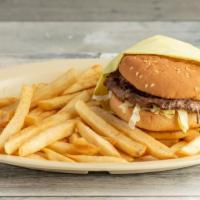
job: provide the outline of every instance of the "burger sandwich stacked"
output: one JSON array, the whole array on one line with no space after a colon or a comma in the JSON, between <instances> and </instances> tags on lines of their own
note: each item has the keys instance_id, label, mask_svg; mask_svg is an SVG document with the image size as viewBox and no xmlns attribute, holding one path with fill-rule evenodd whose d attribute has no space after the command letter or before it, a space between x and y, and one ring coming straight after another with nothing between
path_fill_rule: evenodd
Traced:
<instances>
[{"instance_id":1,"label":"burger sandwich stacked","mask_svg":"<svg viewBox=\"0 0 200 200\"><path fill-rule=\"evenodd\" d=\"M105 98L109 97L110 107L115 114L122 119L128 122L131 128L138 127L147 131L157 131L161 132L168 131L177 131L182 130L184 133L191 129L200 127L200 50L192 45L164 36L155 36L142 41L124 52L123 52L111 61L105 69L103 75L99 81L95 93L96 96L100 98Z\"/></svg>"}]
</instances>

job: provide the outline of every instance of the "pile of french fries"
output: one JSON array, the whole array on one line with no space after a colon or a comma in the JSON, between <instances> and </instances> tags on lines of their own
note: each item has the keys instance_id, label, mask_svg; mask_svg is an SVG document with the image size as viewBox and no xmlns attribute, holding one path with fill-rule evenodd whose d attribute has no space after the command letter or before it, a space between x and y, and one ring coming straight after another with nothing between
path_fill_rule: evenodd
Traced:
<instances>
[{"instance_id":1,"label":"pile of french fries","mask_svg":"<svg viewBox=\"0 0 200 200\"><path fill-rule=\"evenodd\" d=\"M21 88L21 93L19 97L9 97L0 99L0 126L1 130L0 137L0 150L1 154L5 154L19 156L26 158L55 161L69 162L94 163L124 163L142 161L151 161L163 159L172 159L180 157L197 155L200 151L200 139L199 130L191 130L186 133L179 131L175 133L145 132L137 128L133 129L129 128L128 124L117 117L112 113L104 108L107 102L97 101L92 98L93 92L97 82L102 72L101 65L95 65L83 72L78 72L74 69L71 69L56 79L49 83L40 83L30 86L26 85Z\"/></svg>"}]
</instances>

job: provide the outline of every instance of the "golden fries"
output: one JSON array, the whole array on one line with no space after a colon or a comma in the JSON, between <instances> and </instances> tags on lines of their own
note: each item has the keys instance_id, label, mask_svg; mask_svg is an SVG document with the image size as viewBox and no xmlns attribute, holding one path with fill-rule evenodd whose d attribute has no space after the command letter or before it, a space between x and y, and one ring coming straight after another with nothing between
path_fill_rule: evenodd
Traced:
<instances>
[{"instance_id":1,"label":"golden fries","mask_svg":"<svg viewBox=\"0 0 200 200\"><path fill-rule=\"evenodd\" d=\"M200 134L198 128L197 130L193 129L195 130L190 130L189 133L184 139L186 142L190 142L196 138L196 137L200 136Z\"/></svg>"},{"instance_id":2,"label":"golden fries","mask_svg":"<svg viewBox=\"0 0 200 200\"><path fill-rule=\"evenodd\" d=\"M12 105L13 106L9 106L1 109L0 112L0 127L5 127L7 124L12 118L14 114L14 112L16 108Z\"/></svg>"},{"instance_id":3,"label":"golden fries","mask_svg":"<svg viewBox=\"0 0 200 200\"><path fill-rule=\"evenodd\" d=\"M152 156L153 155L144 155L144 156L137 158L136 162L137 161L143 161L141 162L148 161L154 161L159 160L157 158Z\"/></svg>"},{"instance_id":4,"label":"golden fries","mask_svg":"<svg viewBox=\"0 0 200 200\"><path fill-rule=\"evenodd\" d=\"M22 130L11 137L10 138L5 144L4 147L4 149L7 154L11 154L15 152L26 140L32 137L35 132L34 133L34 128L35 127L31 126L29 127L28 127Z\"/></svg>"},{"instance_id":5,"label":"golden fries","mask_svg":"<svg viewBox=\"0 0 200 200\"><path fill-rule=\"evenodd\" d=\"M73 163L121 163L153 161L164 159L170 159L180 157L198 155L200 152L200 129L196 129L190 130L186 133L181 131L171 132L146 132L137 128L131 129L126 122L120 119L113 114L106 111L110 109L108 101L101 101L93 100L92 94L101 73L102 69L98 64L78 75L75 69L71 69L50 83L40 83L29 86L23 86L20 97L8 97L0 98L0 149L3 154L19 156L31 159L55 161Z\"/></svg>"},{"instance_id":6,"label":"golden fries","mask_svg":"<svg viewBox=\"0 0 200 200\"><path fill-rule=\"evenodd\" d=\"M135 159L129 155L125 153L120 151L121 152L119 152L121 157L129 162L133 162Z\"/></svg>"},{"instance_id":7,"label":"golden fries","mask_svg":"<svg viewBox=\"0 0 200 200\"><path fill-rule=\"evenodd\" d=\"M71 100L80 93L74 93L76 94L71 94L63 96L61 96L49 99L43 100L38 102L38 106L44 110L53 110L62 108L64 106Z\"/></svg>"},{"instance_id":8,"label":"golden fries","mask_svg":"<svg viewBox=\"0 0 200 200\"><path fill-rule=\"evenodd\" d=\"M137 128L133 129L130 128L127 123L110 114L102 109L95 107L93 107L92 110L105 119L105 120L116 128L125 133L134 140L143 144L147 146L148 150L152 155L161 159L172 158L176 157L175 156L174 154L168 147L156 140L152 137L141 130Z\"/></svg>"},{"instance_id":9,"label":"golden fries","mask_svg":"<svg viewBox=\"0 0 200 200\"><path fill-rule=\"evenodd\" d=\"M11 104L14 104L17 100L17 98L13 97L6 97L4 98L0 98L0 108L7 106Z\"/></svg>"},{"instance_id":10,"label":"golden fries","mask_svg":"<svg viewBox=\"0 0 200 200\"><path fill-rule=\"evenodd\" d=\"M32 154L25 157L28 158L39 160L46 160L44 157L37 153L34 153L36 154Z\"/></svg>"},{"instance_id":11,"label":"golden fries","mask_svg":"<svg viewBox=\"0 0 200 200\"><path fill-rule=\"evenodd\" d=\"M39 108L36 108L31 111L29 113L26 117L25 120L25 125L31 125L37 123L40 119L39 118L40 114L44 111L43 110Z\"/></svg>"},{"instance_id":12,"label":"golden fries","mask_svg":"<svg viewBox=\"0 0 200 200\"><path fill-rule=\"evenodd\" d=\"M2 132L0 136L0 149L2 149L6 141L13 135L19 131L23 127L26 115L27 115L30 107L31 101L33 95L33 91L32 87L27 86L23 86L21 94L17 108L13 117Z\"/></svg>"},{"instance_id":13,"label":"golden fries","mask_svg":"<svg viewBox=\"0 0 200 200\"><path fill-rule=\"evenodd\" d=\"M57 141L54 143L49 145L48 148L53 150L61 154L78 154L76 150L76 149L73 144L68 143L61 141Z\"/></svg>"},{"instance_id":14,"label":"golden fries","mask_svg":"<svg viewBox=\"0 0 200 200\"><path fill-rule=\"evenodd\" d=\"M89 142L95 145L100 148L99 151L102 155L109 156L113 156L120 157L120 156L119 152L115 149L115 147L102 137L96 133L91 129L83 123L80 120L77 124L77 127L80 134L83 137Z\"/></svg>"},{"instance_id":15,"label":"golden fries","mask_svg":"<svg viewBox=\"0 0 200 200\"><path fill-rule=\"evenodd\" d=\"M191 156L199 153L200 151L200 136L197 137L192 141L187 144L180 149L178 153L181 155L186 156Z\"/></svg>"},{"instance_id":16,"label":"golden fries","mask_svg":"<svg viewBox=\"0 0 200 200\"><path fill-rule=\"evenodd\" d=\"M104 139L114 146L116 145L116 140L112 138L104 136L102 136Z\"/></svg>"},{"instance_id":17,"label":"golden fries","mask_svg":"<svg viewBox=\"0 0 200 200\"><path fill-rule=\"evenodd\" d=\"M76 150L79 154L91 155L95 155L99 152L99 148L92 144L87 142L84 138L77 138L74 142L73 144Z\"/></svg>"},{"instance_id":18,"label":"golden fries","mask_svg":"<svg viewBox=\"0 0 200 200\"><path fill-rule=\"evenodd\" d=\"M69 138L69 141L72 145L79 137L78 132L77 134L76 132L72 134Z\"/></svg>"},{"instance_id":19,"label":"golden fries","mask_svg":"<svg viewBox=\"0 0 200 200\"><path fill-rule=\"evenodd\" d=\"M172 146L170 148L173 152L178 154L178 152L188 143L184 141L179 141L181 142L176 143Z\"/></svg>"},{"instance_id":20,"label":"golden fries","mask_svg":"<svg viewBox=\"0 0 200 200\"><path fill-rule=\"evenodd\" d=\"M68 104L59 111L59 113L66 112L71 112L71 113L75 112L75 105L78 101L83 100L81 101L87 102L91 97L93 90L87 90L82 92L78 95L74 97L76 98L74 98L69 102L68 103Z\"/></svg>"},{"instance_id":21,"label":"golden fries","mask_svg":"<svg viewBox=\"0 0 200 200\"><path fill-rule=\"evenodd\" d=\"M57 112L54 110L50 111L47 111L40 114L40 118L41 120L51 116L55 114Z\"/></svg>"},{"instance_id":22,"label":"golden fries","mask_svg":"<svg viewBox=\"0 0 200 200\"><path fill-rule=\"evenodd\" d=\"M55 80L43 87L37 89L34 94L32 102L32 107L34 107L37 103L38 101L51 98L56 96L60 94L72 84L76 82L77 78L77 74L75 70L71 69L64 74L59 77Z\"/></svg>"},{"instance_id":23,"label":"golden fries","mask_svg":"<svg viewBox=\"0 0 200 200\"><path fill-rule=\"evenodd\" d=\"M78 101L75 106L76 110L82 119L87 123L96 131L100 134L111 138L115 140L116 142L116 146L123 151L132 156L137 157L143 155L146 149L147 148L143 145L132 140L114 128L91 110L83 101Z\"/></svg>"},{"instance_id":24,"label":"golden fries","mask_svg":"<svg viewBox=\"0 0 200 200\"><path fill-rule=\"evenodd\" d=\"M71 163L75 162L71 159L65 156L63 156L63 155L56 152L50 149L46 148L45 147L42 151L44 152L49 160L57 161L68 162L73 162Z\"/></svg>"},{"instance_id":25,"label":"golden fries","mask_svg":"<svg viewBox=\"0 0 200 200\"><path fill-rule=\"evenodd\" d=\"M64 94L68 94L73 93L87 89L93 87L95 87L98 80L102 71L102 67L100 65L96 65L90 68L82 74L78 81L64 91Z\"/></svg>"},{"instance_id":26,"label":"golden fries","mask_svg":"<svg viewBox=\"0 0 200 200\"><path fill-rule=\"evenodd\" d=\"M70 155L68 154L67 156L72 159L78 162L93 163L127 163L129 162L125 160L125 159L117 157L105 156L95 156L79 155Z\"/></svg>"},{"instance_id":27,"label":"golden fries","mask_svg":"<svg viewBox=\"0 0 200 200\"><path fill-rule=\"evenodd\" d=\"M19 155L22 156L26 156L30 154L34 153L53 143L58 140L63 139L61 138L67 137L72 134L74 127L75 121L69 121L62 123L53 127L51 127L37 135L33 137L28 141L23 144L19 149Z\"/></svg>"},{"instance_id":28,"label":"golden fries","mask_svg":"<svg viewBox=\"0 0 200 200\"><path fill-rule=\"evenodd\" d=\"M22 130L18 133L16 134L7 141L4 147L7 154L11 154L13 153L21 147L24 143L37 134L42 131L43 131L48 128L56 125L65 121L71 117L71 116L72 115L63 113L64 114L57 114L46 119L42 121L42 123L36 126L31 126L26 128Z\"/></svg>"},{"instance_id":29,"label":"golden fries","mask_svg":"<svg viewBox=\"0 0 200 200\"><path fill-rule=\"evenodd\" d=\"M95 155L99 152L99 148L89 143L83 138L77 138L77 140L75 140L73 144L60 141L54 143L48 146L48 148L53 150L64 155L69 154L78 155L76 154L91 155Z\"/></svg>"}]
</instances>

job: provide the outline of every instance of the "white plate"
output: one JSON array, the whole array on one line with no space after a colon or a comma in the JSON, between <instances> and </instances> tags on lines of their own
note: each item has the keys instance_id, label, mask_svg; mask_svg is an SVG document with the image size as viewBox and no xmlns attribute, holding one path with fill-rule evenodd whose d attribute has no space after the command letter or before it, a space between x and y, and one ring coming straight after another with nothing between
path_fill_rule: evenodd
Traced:
<instances>
[{"instance_id":1,"label":"white plate","mask_svg":"<svg viewBox=\"0 0 200 200\"><path fill-rule=\"evenodd\" d=\"M25 158L18 157L16 156L0 155L0 163L4 163L27 168L34 169L49 171L61 172L68 173L79 173L85 174L92 171L105 171L114 174L124 174L137 173L154 172L182 168L200 164L200 156L194 156L192 157L167 160L156 161L136 162L125 164L120 163L118 164L109 163L107 164L93 164L89 163L85 164L75 163L69 163L49 161L37 160ZM0 97L11 95L18 95L21 85L31 83L43 82L51 80L68 69L69 68L74 67L80 70L83 70L88 67L94 64L98 63L104 65L108 62L108 60L100 59L68 59L64 60L54 60L37 63L32 63L14 67L6 68L0 70Z\"/></svg>"}]
</instances>

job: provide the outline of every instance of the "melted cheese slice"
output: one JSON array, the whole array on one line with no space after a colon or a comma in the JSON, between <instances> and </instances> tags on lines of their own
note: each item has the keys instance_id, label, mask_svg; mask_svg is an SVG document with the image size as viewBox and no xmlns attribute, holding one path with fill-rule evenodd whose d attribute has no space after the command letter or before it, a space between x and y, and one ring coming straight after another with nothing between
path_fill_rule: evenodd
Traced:
<instances>
[{"instance_id":1,"label":"melted cheese slice","mask_svg":"<svg viewBox=\"0 0 200 200\"><path fill-rule=\"evenodd\" d=\"M160 35L156 35L156 36L151 37L141 41L128 49L127 49L116 56L105 68L103 74L99 80L97 86L95 90L95 95L104 95L108 93L107 89L106 88L103 84L104 81L107 75L112 72L116 70L117 70L119 64L123 56L127 54L149 54L166 56L181 59L194 61L200 63L200 49L199 49L188 43L183 42L172 38Z\"/></svg>"}]
</instances>

